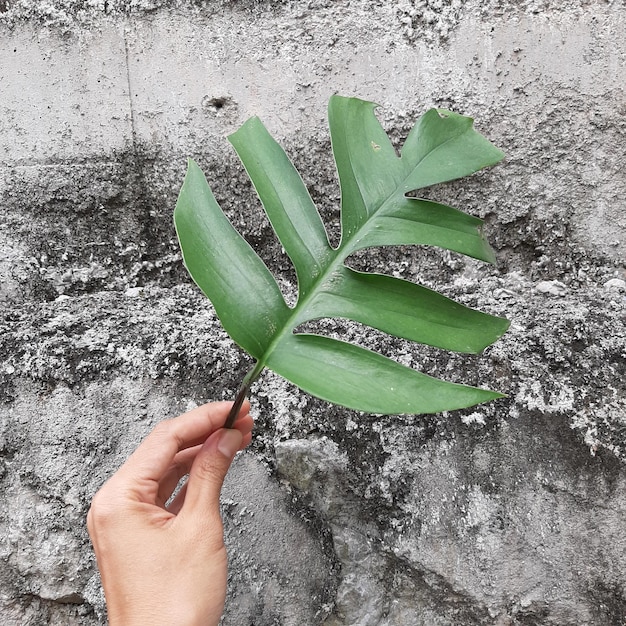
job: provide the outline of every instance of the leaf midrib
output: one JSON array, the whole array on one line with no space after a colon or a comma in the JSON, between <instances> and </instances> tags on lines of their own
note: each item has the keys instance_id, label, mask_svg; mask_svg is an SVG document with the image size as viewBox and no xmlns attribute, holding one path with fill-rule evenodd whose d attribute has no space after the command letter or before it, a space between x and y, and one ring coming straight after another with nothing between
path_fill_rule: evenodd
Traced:
<instances>
[{"instance_id":1,"label":"leaf midrib","mask_svg":"<svg viewBox=\"0 0 626 626\"><path fill-rule=\"evenodd\" d=\"M343 239L337 248L332 249L336 255L331 261L328 266L309 287L309 291L303 299L298 298L290 316L286 319L282 329L273 337L264 353L258 360L253 370L255 378L259 375L276 346L280 344L284 336L293 333L293 329L305 322L314 319L302 314L307 311L307 304L319 294L318 285L323 284L329 276L333 274L339 266L344 265L344 261L354 252L359 249L349 244L358 240L358 236L365 228L370 226L373 220L378 217L383 208L400 194L405 195L406 180L410 177L427 155L425 155L403 178L396 188L360 226L344 244ZM357 181L360 197L365 202L361 188ZM437 146L430 154L436 151L441 146ZM350 155L348 156L352 168Z\"/></svg>"}]
</instances>

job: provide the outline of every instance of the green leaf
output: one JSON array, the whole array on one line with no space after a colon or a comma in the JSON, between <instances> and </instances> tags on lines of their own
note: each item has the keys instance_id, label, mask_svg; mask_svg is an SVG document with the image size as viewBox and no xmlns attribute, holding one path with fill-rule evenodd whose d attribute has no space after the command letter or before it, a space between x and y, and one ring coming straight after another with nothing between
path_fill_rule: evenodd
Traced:
<instances>
[{"instance_id":1,"label":"green leaf","mask_svg":"<svg viewBox=\"0 0 626 626\"><path fill-rule=\"evenodd\" d=\"M298 173L282 149L269 134L259 119L255 117L249 120L235 133L229 137L250 177L273 227L277 234L285 251L291 259L296 269L300 294L306 294L323 271L333 252L329 244L324 225L308 192Z\"/></svg>"},{"instance_id":2,"label":"green leaf","mask_svg":"<svg viewBox=\"0 0 626 626\"><path fill-rule=\"evenodd\" d=\"M273 350L267 363L268 367L313 395L357 410L381 414L430 413L467 406L501 397L498 393L450 383L431 377L407 367L379 354L354 345L323 336L307 334L290 334Z\"/></svg>"},{"instance_id":3,"label":"green leaf","mask_svg":"<svg viewBox=\"0 0 626 626\"><path fill-rule=\"evenodd\" d=\"M505 155L473 129L473 119L449 111L432 109L423 116L411 131L402 149L402 159L406 174L406 190L413 190L467 176L488 166L497 164Z\"/></svg>"},{"instance_id":4,"label":"green leaf","mask_svg":"<svg viewBox=\"0 0 626 626\"><path fill-rule=\"evenodd\" d=\"M385 274L356 272L344 264L357 249L387 245L436 245L487 261L494 261L493 252L481 233L482 221L445 205L405 196L410 191L469 174L500 160L504 155L473 129L473 120L453 113L434 110L427 112L410 132L399 157L374 114L375 104L357 99L333 96L328 106L331 141L341 187L342 241L336 250L330 246L323 223L300 176L288 158L256 117L247 122L229 138L253 183L274 230L295 268L298 280L298 300L294 308L288 308L270 272L223 215L198 167L192 161L175 210L176 226L187 269L214 305L226 332L258 361L250 377L254 379L266 366L315 396L356 409L380 413L422 413L461 408L501 396L497 393L435 379L370 350L324 336L296 332L300 325L315 319L336 317L350 319L402 338L458 352L478 352L505 333L508 321L470 309L424 287Z\"/></svg>"},{"instance_id":5,"label":"green leaf","mask_svg":"<svg viewBox=\"0 0 626 626\"><path fill-rule=\"evenodd\" d=\"M495 255L481 232L482 221L448 206L420 199L408 198L403 196L387 203L369 223L369 228L364 228L360 240L352 242L352 250L385 245L407 245L416 244L437 246L451 250L488 262L495 262Z\"/></svg>"},{"instance_id":6,"label":"green leaf","mask_svg":"<svg viewBox=\"0 0 626 626\"><path fill-rule=\"evenodd\" d=\"M287 322L290 312L272 275L263 262L230 223L219 207L200 168L190 159L186 177L180 193L175 212L175 224L186 267L194 280L213 304L224 328L235 342L257 359L262 358L277 330Z\"/></svg>"},{"instance_id":7,"label":"green leaf","mask_svg":"<svg viewBox=\"0 0 626 626\"><path fill-rule=\"evenodd\" d=\"M335 273L319 287L318 294L307 310L311 317L339 317L353 320L393 335L414 341L454 351L474 353L479 352L499 338L507 330L508 322L461 305L434 291L407 281L385 275L356 272L344 266L337 269Z\"/></svg>"}]
</instances>

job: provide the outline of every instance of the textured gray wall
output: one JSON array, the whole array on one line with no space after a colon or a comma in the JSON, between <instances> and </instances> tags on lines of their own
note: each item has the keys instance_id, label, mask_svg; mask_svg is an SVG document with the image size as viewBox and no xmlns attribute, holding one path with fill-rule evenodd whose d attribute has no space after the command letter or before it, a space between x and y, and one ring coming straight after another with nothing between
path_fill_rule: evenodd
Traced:
<instances>
[{"instance_id":1,"label":"textured gray wall","mask_svg":"<svg viewBox=\"0 0 626 626\"><path fill-rule=\"evenodd\" d=\"M182 270L171 216L188 155L200 161L227 213L266 259L288 292L295 282L225 137L251 115L260 115L297 165L336 238L338 193L325 119L325 103L334 92L379 101L381 121L398 143L425 108L439 105L476 117L477 127L508 154L504 164L467 180L429 190L431 196L485 218L499 261L495 268L426 248L364 255L355 262L423 282L475 307L511 318L510 333L479 357L455 356L340 325L405 362L443 377L506 391L508 399L470 410L435 416L381 417L357 414L310 398L270 373L252 390L258 424L252 448L238 458L229 476L223 503L232 573L224 625L617 625L626 623L626 172L626 5L618 0L459 0L337 1L65 0L3 0L0 9L0 624L103 624L104 604L83 521L91 496L156 422L209 399L231 398L250 362L224 335L212 310Z\"/></svg>"}]
</instances>

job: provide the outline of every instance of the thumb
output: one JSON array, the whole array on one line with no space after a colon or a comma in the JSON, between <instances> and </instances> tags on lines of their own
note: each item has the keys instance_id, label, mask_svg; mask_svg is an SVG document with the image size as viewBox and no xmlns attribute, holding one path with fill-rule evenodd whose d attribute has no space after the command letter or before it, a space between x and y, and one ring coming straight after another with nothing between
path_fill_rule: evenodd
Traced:
<instances>
[{"instance_id":1,"label":"thumb","mask_svg":"<svg viewBox=\"0 0 626 626\"><path fill-rule=\"evenodd\" d=\"M243 437L241 432L236 429L220 429L211 435L203 445L192 465L186 487L185 501L183 507L183 512L211 521L215 523L219 521L219 498L224 479L235 455L241 446Z\"/></svg>"}]
</instances>

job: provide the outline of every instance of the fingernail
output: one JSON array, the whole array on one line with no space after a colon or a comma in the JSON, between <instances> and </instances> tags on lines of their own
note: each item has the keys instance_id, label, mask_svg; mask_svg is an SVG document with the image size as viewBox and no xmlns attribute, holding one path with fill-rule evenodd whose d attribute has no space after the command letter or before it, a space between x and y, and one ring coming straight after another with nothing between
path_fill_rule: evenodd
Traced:
<instances>
[{"instance_id":1,"label":"fingernail","mask_svg":"<svg viewBox=\"0 0 626 626\"><path fill-rule=\"evenodd\" d=\"M234 457L240 446L242 441L242 436L239 430L235 429L224 429L218 442L217 447L218 451L226 457L230 458Z\"/></svg>"}]
</instances>

